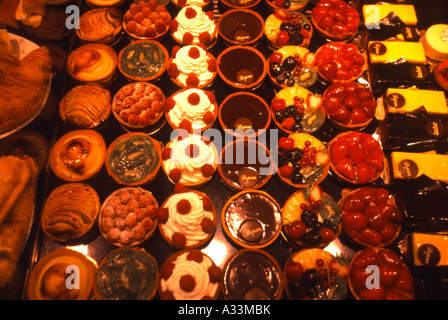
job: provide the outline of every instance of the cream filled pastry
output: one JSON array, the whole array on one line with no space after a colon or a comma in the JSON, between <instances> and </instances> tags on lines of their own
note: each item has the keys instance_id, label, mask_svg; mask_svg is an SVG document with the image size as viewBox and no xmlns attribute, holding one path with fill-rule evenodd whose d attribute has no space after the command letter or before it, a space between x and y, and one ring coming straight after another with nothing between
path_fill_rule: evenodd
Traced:
<instances>
[{"instance_id":1,"label":"cream filled pastry","mask_svg":"<svg viewBox=\"0 0 448 320\"><path fill-rule=\"evenodd\" d=\"M217 166L218 156L215 146L209 141L207 141L199 135L195 134L185 136L180 135L168 143L162 153L163 163L163 169L170 180L174 183L180 183L188 186L199 185L209 180L215 172Z\"/></svg>"},{"instance_id":2,"label":"cream filled pastry","mask_svg":"<svg viewBox=\"0 0 448 320\"><path fill-rule=\"evenodd\" d=\"M189 300L216 299L219 292L219 283L221 271L209 256L197 250L189 250L176 253L172 256L162 265L161 269L159 291L161 299L166 300L172 299L179 300Z\"/></svg>"},{"instance_id":3,"label":"cream filled pastry","mask_svg":"<svg viewBox=\"0 0 448 320\"><path fill-rule=\"evenodd\" d=\"M158 216L160 219L159 229L165 240L174 246L180 248L192 248L200 246L208 240L214 232L216 225L216 212L210 199L203 193L198 191L185 189L185 192L175 193L167 198L161 207Z\"/></svg>"},{"instance_id":4,"label":"cream filled pastry","mask_svg":"<svg viewBox=\"0 0 448 320\"><path fill-rule=\"evenodd\" d=\"M194 5L190 5L181 9L175 19L170 22L170 31L174 39L178 42L184 45L197 44L202 43L207 45L213 43L217 35L217 27L212 11L204 12L201 7Z\"/></svg>"},{"instance_id":5,"label":"cream filled pastry","mask_svg":"<svg viewBox=\"0 0 448 320\"><path fill-rule=\"evenodd\" d=\"M216 118L218 108L214 94L210 91L206 91L196 88L188 88L175 93L169 98L165 100L164 106L166 113L165 113L167 120L174 130L175 129L182 128L190 132L197 130L203 131L212 125Z\"/></svg>"},{"instance_id":6,"label":"cream filled pastry","mask_svg":"<svg viewBox=\"0 0 448 320\"><path fill-rule=\"evenodd\" d=\"M173 0L173 3L180 7L193 6L203 7L211 3L211 0Z\"/></svg>"},{"instance_id":7,"label":"cream filled pastry","mask_svg":"<svg viewBox=\"0 0 448 320\"><path fill-rule=\"evenodd\" d=\"M190 86L194 87L203 88L212 82L217 72L216 63L216 59L201 46L199 45L189 45L181 47L174 47L171 53L172 57L168 67L168 74L173 81L178 85L182 87Z\"/></svg>"}]
</instances>

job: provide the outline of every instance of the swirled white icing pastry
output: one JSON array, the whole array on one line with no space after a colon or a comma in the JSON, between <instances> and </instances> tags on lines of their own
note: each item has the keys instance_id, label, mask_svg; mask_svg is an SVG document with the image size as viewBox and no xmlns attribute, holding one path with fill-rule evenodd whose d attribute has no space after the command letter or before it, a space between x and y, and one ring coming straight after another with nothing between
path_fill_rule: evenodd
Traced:
<instances>
[{"instance_id":1,"label":"swirled white icing pastry","mask_svg":"<svg viewBox=\"0 0 448 320\"><path fill-rule=\"evenodd\" d=\"M206 50L199 46L193 45L188 45L180 48L175 57L173 58L172 63L176 65L179 72L179 74L176 79L184 88L187 84L187 79L190 74L195 74L199 81L199 86L203 86L211 79L212 79L215 73L209 70L209 65L208 60L211 59ZM189 50L193 48L197 48L198 56L192 57Z\"/></svg>"},{"instance_id":2,"label":"swirled white icing pastry","mask_svg":"<svg viewBox=\"0 0 448 320\"><path fill-rule=\"evenodd\" d=\"M177 30L173 34L174 38L180 42L184 42L183 41L185 34L191 34L192 38L191 44L197 44L201 42L200 38L201 34L207 33L210 35L210 39L213 39L216 35L217 30L216 27L216 22L207 14L203 11L201 7L194 5L190 5L181 9L175 19L177 22Z\"/></svg>"}]
</instances>

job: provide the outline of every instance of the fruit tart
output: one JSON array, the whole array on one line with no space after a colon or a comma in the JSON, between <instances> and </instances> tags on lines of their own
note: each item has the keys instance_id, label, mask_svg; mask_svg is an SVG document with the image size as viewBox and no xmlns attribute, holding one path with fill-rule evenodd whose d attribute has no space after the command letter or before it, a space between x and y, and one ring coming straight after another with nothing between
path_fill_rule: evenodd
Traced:
<instances>
[{"instance_id":1,"label":"fruit tart","mask_svg":"<svg viewBox=\"0 0 448 320\"><path fill-rule=\"evenodd\" d=\"M131 3L130 7L123 17L123 27L128 36L132 40L141 40L145 39L158 40L162 38L168 31L171 20L171 16L168 10L162 5L158 5L156 1L150 1L147 3L140 0L139 4Z\"/></svg>"},{"instance_id":2,"label":"fruit tart","mask_svg":"<svg viewBox=\"0 0 448 320\"><path fill-rule=\"evenodd\" d=\"M347 182L358 185L370 183L378 179L381 175L384 169L385 163L384 153L380 144L373 136L367 133L354 131L350 131L339 134L330 142L328 147L330 158L331 169L338 177Z\"/></svg>"},{"instance_id":3,"label":"fruit tart","mask_svg":"<svg viewBox=\"0 0 448 320\"><path fill-rule=\"evenodd\" d=\"M319 186L311 186L294 193L286 200L282 210L282 221L284 233L287 240L292 244L296 246L307 247L324 247L337 238L342 229L341 214L341 210L337 202L327 194L323 192Z\"/></svg>"},{"instance_id":4,"label":"fruit tart","mask_svg":"<svg viewBox=\"0 0 448 320\"><path fill-rule=\"evenodd\" d=\"M359 12L344 1L340 0L323 0L318 2L311 12L311 19L312 23L320 35L325 39L333 41L349 41L356 35L360 21Z\"/></svg>"},{"instance_id":5,"label":"fruit tart","mask_svg":"<svg viewBox=\"0 0 448 320\"><path fill-rule=\"evenodd\" d=\"M162 160L162 153L160 143L146 134L139 132L124 134L116 138L107 148L106 153L105 165L108 175L114 179L114 181L120 184L130 186L136 186L151 182L157 175L161 166Z\"/></svg>"},{"instance_id":6,"label":"fruit tart","mask_svg":"<svg viewBox=\"0 0 448 320\"><path fill-rule=\"evenodd\" d=\"M156 295L159 278L159 273L158 264L154 257L148 253L145 249L137 247L131 248L119 248L112 251L105 256L100 263L94 279L94 297L98 300L150 300Z\"/></svg>"},{"instance_id":7,"label":"fruit tart","mask_svg":"<svg viewBox=\"0 0 448 320\"><path fill-rule=\"evenodd\" d=\"M170 78L175 84L183 88L188 87L204 88L210 85L214 80L217 74L217 63L216 58L201 44L197 45L174 46L171 51L171 57L168 63L167 71Z\"/></svg>"},{"instance_id":8,"label":"fruit tart","mask_svg":"<svg viewBox=\"0 0 448 320\"><path fill-rule=\"evenodd\" d=\"M96 131L89 129L77 130L70 131L59 138L54 145L49 156L51 170L57 177L65 181L76 182L87 180L97 175L103 166L106 153L106 146L103 137Z\"/></svg>"},{"instance_id":9,"label":"fruit tart","mask_svg":"<svg viewBox=\"0 0 448 320\"><path fill-rule=\"evenodd\" d=\"M293 187L302 188L312 185L317 185L324 180L328 173L330 166L330 158L327 149L323 143L312 135L305 133L293 133L286 137L280 137L278 147L278 165L277 174L281 181Z\"/></svg>"},{"instance_id":10,"label":"fruit tart","mask_svg":"<svg viewBox=\"0 0 448 320\"><path fill-rule=\"evenodd\" d=\"M347 283L349 270L348 264L340 257L335 257L325 250L316 248L310 249L303 249L292 254L286 262L284 266L284 272L286 279L285 291L290 300L302 300L306 299L321 300L342 300L346 299L348 291L348 287Z\"/></svg>"},{"instance_id":11,"label":"fruit tart","mask_svg":"<svg viewBox=\"0 0 448 320\"><path fill-rule=\"evenodd\" d=\"M287 45L278 49L270 55L267 61L267 72L273 84L278 88L283 88L295 86L309 87L315 84L317 80L317 72L315 66L315 61L314 54L304 47Z\"/></svg>"},{"instance_id":12,"label":"fruit tart","mask_svg":"<svg viewBox=\"0 0 448 320\"><path fill-rule=\"evenodd\" d=\"M387 189L381 187L375 188L366 186L354 190L347 193L339 202L342 212L342 222L345 233L354 241L364 246L384 247L393 242L398 236L400 232L404 217L402 212L397 206L392 196Z\"/></svg>"},{"instance_id":13,"label":"fruit tart","mask_svg":"<svg viewBox=\"0 0 448 320\"><path fill-rule=\"evenodd\" d=\"M289 11L282 9L278 9L267 17L264 26L264 33L268 41L270 47L274 49L274 50L286 45L290 45L304 47L308 46L313 33L313 29L311 24L303 13L295 11Z\"/></svg>"},{"instance_id":14,"label":"fruit tart","mask_svg":"<svg viewBox=\"0 0 448 320\"><path fill-rule=\"evenodd\" d=\"M268 5L269 9L273 11L279 9L284 9L289 11L292 10L301 10L308 4L309 0L266 0L266 4Z\"/></svg>"},{"instance_id":15,"label":"fruit tart","mask_svg":"<svg viewBox=\"0 0 448 320\"><path fill-rule=\"evenodd\" d=\"M210 180L213 176L216 170L218 163L218 152L215 146L207 137L196 134L189 134L185 131L179 132L178 136L168 142L162 152L163 165L163 170L170 181L175 184L180 183L189 187L202 185Z\"/></svg>"},{"instance_id":16,"label":"fruit tart","mask_svg":"<svg viewBox=\"0 0 448 320\"><path fill-rule=\"evenodd\" d=\"M165 100L165 96L160 88L150 83L139 81L141 82L133 82L123 86L116 93L113 98L112 105L112 110L113 114L119 123L129 130L137 130L149 128L156 125L164 113L163 105Z\"/></svg>"},{"instance_id":17,"label":"fruit tart","mask_svg":"<svg viewBox=\"0 0 448 320\"><path fill-rule=\"evenodd\" d=\"M285 88L279 91L271 103L271 115L277 127L284 133L289 134L296 132L306 132L311 133L319 130L324 123L326 118L323 106L323 100L320 95L311 93L309 90L300 86L293 86L295 87Z\"/></svg>"},{"instance_id":18,"label":"fruit tart","mask_svg":"<svg viewBox=\"0 0 448 320\"><path fill-rule=\"evenodd\" d=\"M327 116L331 123L335 125L338 129L347 130L361 130L368 126L374 118L377 106L376 100L371 90L354 81L348 82L334 82L326 89L323 95L323 105Z\"/></svg>"},{"instance_id":19,"label":"fruit tart","mask_svg":"<svg viewBox=\"0 0 448 320\"><path fill-rule=\"evenodd\" d=\"M231 197L226 203L222 211L221 219L224 231L234 242L240 246L247 248L258 249L266 247L273 243L277 239L281 232L281 210L279 205L273 197L263 191L257 190L250 190L246 191L242 191Z\"/></svg>"},{"instance_id":20,"label":"fruit tart","mask_svg":"<svg viewBox=\"0 0 448 320\"><path fill-rule=\"evenodd\" d=\"M170 97L166 99L164 104L165 114L168 123L174 130L183 129L189 133L205 131L211 127L215 121L218 115L218 107L215 96L213 92L191 87L182 89L174 93Z\"/></svg>"},{"instance_id":21,"label":"fruit tart","mask_svg":"<svg viewBox=\"0 0 448 320\"><path fill-rule=\"evenodd\" d=\"M163 238L174 247L183 249L200 247L208 241L212 236L216 228L217 220L217 214L214 206L211 200L205 193L187 188L180 184L176 184L174 193L167 198L161 206L157 216L158 218L158 228Z\"/></svg>"},{"instance_id":22,"label":"fruit tart","mask_svg":"<svg viewBox=\"0 0 448 320\"><path fill-rule=\"evenodd\" d=\"M362 55L357 46L351 43L335 42L330 42L323 45L315 52L315 56L318 74L324 82L349 81L353 81L360 77L366 69L366 60L363 54Z\"/></svg>"},{"instance_id":23,"label":"fruit tart","mask_svg":"<svg viewBox=\"0 0 448 320\"><path fill-rule=\"evenodd\" d=\"M448 60L446 60L442 62L434 69L434 76L436 81L442 89L447 90L448 92Z\"/></svg>"},{"instance_id":24,"label":"fruit tart","mask_svg":"<svg viewBox=\"0 0 448 320\"><path fill-rule=\"evenodd\" d=\"M83 14L79 19L79 28L76 29L76 34L81 41L85 43L100 43L112 45L119 41L122 34L123 16L122 12L119 9L111 7L105 7L99 8L92 9Z\"/></svg>"},{"instance_id":25,"label":"fruit tart","mask_svg":"<svg viewBox=\"0 0 448 320\"><path fill-rule=\"evenodd\" d=\"M189 249L176 252L165 261L160 269L160 280L158 288L159 295L161 300L216 300L219 294L220 290L221 269L215 263L208 255L196 249Z\"/></svg>"},{"instance_id":26,"label":"fruit tart","mask_svg":"<svg viewBox=\"0 0 448 320\"><path fill-rule=\"evenodd\" d=\"M352 259L349 266L349 275L348 282L350 290L356 300L410 300L414 298L414 280L412 275L408 268L398 254L388 249L382 248L370 247L357 252ZM378 275L372 281L372 270Z\"/></svg>"},{"instance_id":27,"label":"fruit tart","mask_svg":"<svg viewBox=\"0 0 448 320\"><path fill-rule=\"evenodd\" d=\"M150 191L144 189L139 187L123 187L111 193L105 200L102 205L98 219L98 225L102 236L113 245L120 247L127 247L136 246L141 244L152 236L157 228L157 215L159 206L157 201Z\"/></svg>"}]
</instances>

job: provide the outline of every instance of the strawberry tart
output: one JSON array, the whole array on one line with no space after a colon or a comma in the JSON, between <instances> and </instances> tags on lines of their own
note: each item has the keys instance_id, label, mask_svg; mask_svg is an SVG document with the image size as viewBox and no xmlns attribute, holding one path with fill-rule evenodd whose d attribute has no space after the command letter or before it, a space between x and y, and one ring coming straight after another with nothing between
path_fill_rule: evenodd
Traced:
<instances>
[{"instance_id":1,"label":"strawberry tart","mask_svg":"<svg viewBox=\"0 0 448 320\"><path fill-rule=\"evenodd\" d=\"M221 270L208 255L196 249L189 249L177 252L170 256L163 264L160 269L160 280L158 289L161 300L216 300L219 294L220 288Z\"/></svg>"},{"instance_id":2,"label":"strawberry tart","mask_svg":"<svg viewBox=\"0 0 448 320\"><path fill-rule=\"evenodd\" d=\"M172 245L180 249L191 248L195 248L200 246L210 239L216 227L217 218L216 211L212 202L208 196L202 192L188 189L180 185L176 185L174 193L165 200L158 213L158 224L159 230L165 240Z\"/></svg>"},{"instance_id":3,"label":"strawberry tart","mask_svg":"<svg viewBox=\"0 0 448 320\"><path fill-rule=\"evenodd\" d=\"M176 42L182 45L200 44L201 43L209 47L216 43L218 32L217 24L214 18L213 11L204 11L203 8L195 5L189 5L181 9L175 18L171 21L169 26L171 35Z\"/></svg>"},{"instance_id":4,"label":"strawberry tart","mask_svg":"<svg viewBox=\"0 0 448 320\"><path fill-rule=\"evenodd\" d=\"M185 87L189 86L193 87L202 88L206 87L212 83L217 73L217 63L215 57L205 49L205 48L202 44L196 45L174 46L171 52L171 58L168 63L167 71L170 78L175 84L181 87Z\"/></svg>"}]
</instances>

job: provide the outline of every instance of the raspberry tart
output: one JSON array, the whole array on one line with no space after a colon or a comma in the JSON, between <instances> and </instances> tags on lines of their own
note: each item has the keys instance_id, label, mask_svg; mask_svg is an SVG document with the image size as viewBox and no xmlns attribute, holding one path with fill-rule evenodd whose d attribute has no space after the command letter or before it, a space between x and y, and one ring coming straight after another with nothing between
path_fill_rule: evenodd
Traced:
<instances>
[{"instance_id":1,"label":"raspberry tart","mask_svg":"<svg viewBox=\"0 0 448 320\"><path fill-rule=\"evenodd\" d=\"M127 130L142 130L156 126L163 115L164 111L163 106L165 99L164 95L160 88L150 83L140 81L138 82L133 82L120 88L113 98L112 105L112 110L113 114L120 124L122 124Z\"/></svg>"},{"instance_id":2,"label":"raspberry tart","mask_svg":"<svg viewBox=\"0 0 448 320\"><path fill-rule=\"evenodd\" d=\"M285 88L279 91L271 103L271 115L277 127L284 133L289 134L296 132L306 132L311 133L319 130L324 123L326 118L323 106L323 100L321 96L310 92L309 90L300 86L295 86L293 87Z\"/></svg>"},{"instance_id":3,"label":"raspberry tart","mask_svg":"<svg viewBox=\"0 0 448 320\"><path fill-rule=\"evenodd\" d=\"M176 92L170 97L166 99L164 104L165 114L167 121L174 130L183 129L190 133L197 132L201 132L211 127L215 121L218 115L218 106L215 95L212 91L208 91L196 88L186 88Z\"/></svg>"},{"instance_id":4,"label":"raspberry tart","mask_svg":"<svg viewBox=\"0 0 448 320\"><path fill-rule=\"evenodd\" d=\"M377 106L376 100L371 90L354 81L348 82L334 82L326 89L323 95L323 105L328 118L337 128L345 130L362 130L370 124L374 118Z\"/></svg>"},{"instance_id":5,"label":"raspberry tart","mask_svg":"<svg viewBox=\"0 0 448 320\"><path fill-rule=\"evenodd\" d=\"M342 222L345 233L354 241L364 246L370 246L383 247L388 245L394 241L398 236L400 232L404 217L402 212L396 205L392 196L387 189L380 187L376 188L372 187L362 187L347 193L339 202L342 212Z\"/></svg>"},{"instance_id":6,"label":"raspberry tart","mask_svg":"<svg viewBox=\"0 0 448 320\"><path fill-rule=\"evenodd\" d=\"M139 187L123 187L111 193L102 204L98 219L98 225L102 236L113 245L120 247L130 247L139 245L151 238L157 228L157 215L159 208L158 202L150 191L144 189Z\"/></svg>"},{"instance_id":7,"label":"raspberry tart","mask_svg":"<svg viewBox=\"0 0 448 320\"><path fill-rule=\"evenodd\" d=\"M307 247L324 247L337 238L342 229L341 214L341 210L337 202L327 194L323 192L319 186L311 186L307 188L296 192L287 199L282 210L282 220L284 233L289 242L296 246Z\"/></svg>"},{"instance_id":8,"label":"raspberry tart","mask_svg":"<svg viewBox=\"0 0 448 320\"><path fill-rule=\"evenodd\" d=\"M217 216L215 208L211 200L205 193L189 189L179 184L175 188L174 193L167 198L161 206L158 215L158 225L160 233L167 242L173 246L181 249L196 248L207 242L212 236L216 228L217 220Z\"/></svg>"},{"instance_id":9,"label":"raspberry tart","mask_svg":"<svg viewBox=\"0 0 448 320\"><path fill-rule=\"evenodd\" d=\"M264 33L268 41L270 47L274 49L274 50L286 45L290 45L304 47L308 46L313 33L312 25L303 13L296 11L291 12L283 9L279 9L267 17L264 26Z\"/></svg>"},{"instance_id":10,"label":"raspberry tart","mask_svg":"<svg viewBox=\"0 0 448 320\"><path fill-rule=\"evenodd\" d=\"M267 72L273 84L279 89L294 86L309 87L315 84L317 80L317 72L315 66L314 54L307 49L303 47L286 45L278 49L272 53L267 61Z\"/></svg>"},{"instance_id":11,"label":"raspberry tart","mask_svg":"<svg viewBox=\"0 0 448 320\"><path fill-rule=\"evenodd\" d=\"M362 55L357 46L351 43L335 42L330 42L323 45L316 51L315 55L318 74L324 82L349 81L353 81L360 77L366 69L366 60L363 54Z\"/></svg>"},{"instance_id":12,"label":"raspberry tart","mask_svg":"<svg viewBox=\"0 0 448 320\"><path fill-rule=\"evenodd\" d=\"M187 249L175 253L168 258L163 264L160 269L160 280L158 288L159 295L161 300L216 300L219 294L220 290L221 269L215 263L208 255L196 249Z\"/></svg>"},{"instance_id":13,"label":"raspberry tart","mask_svg":"<svg viewBox=\"0 0 448 320\"><path fill-rule=\"evenodd\" d=\"M381 175L384 169L385 163L384 153L380 144L373 136L367 133L354 131L349 131L338 135L330 142L328 147L330 158L331 169L341 179L352 184L360 185L370 183L378 179Z\"/></svg>"},{"instance_id":14,"label":"raspberry tart","mask_svg":"<svg viewBox=\"0 0 448 320\"><path fill-rule=\"evenodd\" d=\"M349 41L356 35L360 22L359 12L344 1L340 0L323 0L318 2L311 12L311 19L312 23L320 35L325 39L333 41Z\"/></svg>"},{"instance_id":15,"label":"raspberry tart","mask_svg":"<svg viewBox=\"0 0 448 320\"><path fill-rule=\"evenodd\" d=\"M168 74L171 80L177 85L181 87L188 87L204 88L210 85L213 81L217 74L217 62L214 56L206 50L206 48L202 45L186 45L181 47L177 46L174 46L171 52L171 57L168 63Z\"/></svg>"},{"instance_id":16,"label":"raspberry tart","mask_svg":"<svg viewBox=\"0 0 448 320\"><path fill-rule=\"evenodd\" d=\"M183 134L181 131L178 136L171 140L165 147L162 154L163 162L163 170L170 181L175 184L180 183L188 187L201 185L209 181L213 176L216 170L218 162L218 152L215 146L208 138L195 134Z\"/></svg>"},{"instance_id":17,"label":"raspberry tart","mask_svg":"<svg viewBox=\"0 0 448 320\"><path fill-rule=\"evenodd\" d=\"M294 133L286 137L280 137L278 147L278 166L277 173L282 182L296 188L303 188L312 185L317 185L325 179L328 173L330 166L330 158L327 149L323 143L312 135L305 133Z\"/></svg>"},{"instance_id":18,"label":"raspberry tart","mask_svg":"<svg viewBox=\"0 0 448 320\"><path fill-rule=\"evenodd\" d=\"M348 292L348 284L347 284L349 269L348 264L340 257L335 257L325 250L317 248L311 249L303 249L292 254L286 262L284 266L284 272L286 279L285 291L290 300L304 300L308 299L319 300L342 300L346 299Z\"/></svg>"},{"instance_id":19,"label":"raspberry tart","mask_svg":"<svg viewBox=\"0 0 448 320\"><path fill-rule=\"evenodd\" d=\"M131 3L128 11L123 16L124 21L123 23L123 27L128 36L132 40L160 40L168 31L172 18L168 10L162 5L158 5L156 1L153 0L148 2L140 1L139 4Z\"/></svg>"},{"instance_id":20,"label":"raspberry tart","mask_svg":"<svg viewBox=\"0 0 448 320\"><path fill-rule=\"evenodd\" d=\"M350 290L356 300L409 300L414 299L414 280L412 275L408 268L398 254L388 249L374 247L370 247L357 252L352 259L349 266L349 275L348 282ZM369 280L372 275L372 271L368 271L368 266L376 266L379 273L377 278L380 283L373 283ZM367 283L374 285L378 285L378 288L375 287L371 288L366 286Z\"/></svg>"}]
</instances>

